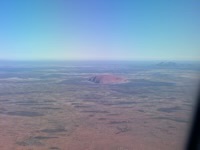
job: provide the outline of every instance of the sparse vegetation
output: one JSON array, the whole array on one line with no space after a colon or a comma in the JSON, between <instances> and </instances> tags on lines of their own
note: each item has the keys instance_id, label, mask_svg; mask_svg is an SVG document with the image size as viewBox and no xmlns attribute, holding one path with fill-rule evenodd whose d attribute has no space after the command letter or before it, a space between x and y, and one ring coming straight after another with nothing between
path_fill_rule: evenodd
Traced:
<instances>
[{"instance_id":1,"label":"sparse vegetation","mask_svg":"<svg viewBox=\"0 0 200 150\"><path fill-rule=\"evenodd\" d=\"M111 150L116 149L128 149L132 150L133 145L137 146L145 141L148 146L149 141L159 143L165 142L170 150L172 149L170 143L176 143L173 141L181 141L183 134L188 125L193 106L193 102L191 96L192 91L188 91L188 87L193 86L196 81L191 77L197 69L192 72L190 67L189 71L173 67L166 70L161 65L155 66L134 67L133 63L130 68L121 66L112 69L112 74L126 78L130 81L122 84L95 84L88 81L91 76L100 74L109 73L109 69L105 70L100 67L92 66L86 69L84 66L76 67L67 67L63 66L55 67L32 68L27 66L22 68L19 66L12 70L7 70L1 67L0 80L0 120L0 138L9 141L11 146L23 149L62 150L69 148L71 150L85 150L91 146L87 143L92 143L90 150L99 149ZM188 78L178 78L185 75ZM0 140L0 145L5 143ZM149 150L157 150L148 147ZM102 148L105 144L107 146Z\"/></svg>"}]
</instances>

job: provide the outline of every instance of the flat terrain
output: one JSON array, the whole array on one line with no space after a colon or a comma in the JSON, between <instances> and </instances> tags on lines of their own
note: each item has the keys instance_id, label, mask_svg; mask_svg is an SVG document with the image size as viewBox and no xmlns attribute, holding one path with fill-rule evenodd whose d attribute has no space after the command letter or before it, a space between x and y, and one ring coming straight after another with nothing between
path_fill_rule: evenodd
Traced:
<instances>
[{"instance_id":1,"label":"flat terrain","mask_svg":"<svg viewBox=\"0 0 200 150\"><path fill-rule=\"evenodd\" d=\"M3 150L162 150L179 150L183 149L184 144L190 123L192 112L194 110L195 94L197 87L199 69L190 64L166 65L154 63L130 62L55 62L49 63L45 62L2 62L0 66L0 149ZM87 81L91 76L98 75L109 74L107 73L126 78L128 82L117 84L100 84Z\"/></svg>"}]
</instances>

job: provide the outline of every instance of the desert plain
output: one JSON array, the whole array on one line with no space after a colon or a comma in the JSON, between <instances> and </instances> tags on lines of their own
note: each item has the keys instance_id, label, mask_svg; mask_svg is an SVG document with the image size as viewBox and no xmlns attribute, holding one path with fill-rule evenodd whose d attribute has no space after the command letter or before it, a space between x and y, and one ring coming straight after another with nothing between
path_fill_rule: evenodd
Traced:
<instances>
[{"instance_id":1,"label":"desert plain","mask_svg":"<svg viewBox=\"0 0 200 150\"><path fill-rule=\"evenodd\" d=\"M0 150L183 150L190 127L193 113L195 109L195 101L197 90L198 76L200 69L195 65L188 63L150 62L85 62L2 62L0 66Z\"/></svg>"}]
</instances>

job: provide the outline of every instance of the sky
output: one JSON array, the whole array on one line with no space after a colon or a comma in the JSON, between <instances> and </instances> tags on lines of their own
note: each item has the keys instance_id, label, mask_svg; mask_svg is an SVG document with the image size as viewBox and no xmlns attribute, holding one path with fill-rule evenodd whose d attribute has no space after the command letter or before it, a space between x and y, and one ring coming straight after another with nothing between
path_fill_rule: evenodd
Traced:
<instances>
[{"instance_id":1,"label":"sky","mask_svg":"<svg viewBox=\"0 0 200 150\"><path fill-rule=\"evenodd\" d=\"M200 60L200 1L198 0L0 0L0 59L3 60Z\"/></svg>"}]
</instances>

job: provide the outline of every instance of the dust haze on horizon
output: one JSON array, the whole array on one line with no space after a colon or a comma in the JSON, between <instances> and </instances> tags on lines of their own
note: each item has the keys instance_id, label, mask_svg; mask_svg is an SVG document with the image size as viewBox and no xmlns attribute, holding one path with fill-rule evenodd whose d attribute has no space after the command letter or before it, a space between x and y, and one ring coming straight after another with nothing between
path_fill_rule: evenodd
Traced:
<instances>
[{"instance_id":1,"label":"dust haze on horizon","mask_svg":"<svg viewBox=\"0 0 200 150\"><path fill-rule=\"evenodd\" d=\"M0 2L0 42L1 46L0 51L0 60L173 60L187 60L191 61L200 60L200 45L198 39L200 39L200 31L199 29L200 21L199 17L200 13L200 2L196 1L186 0L182 1L178 0L170 1L150 1L146 0L138 1L127 0L123 1L116 0L104 1L95 1L89 0L83 1L79 0L69 1L57 1L39 0L29 1L21 0L17 1L11 0L6 1L4 0Z\"/></svg>"}]
</instances>

